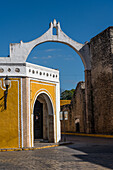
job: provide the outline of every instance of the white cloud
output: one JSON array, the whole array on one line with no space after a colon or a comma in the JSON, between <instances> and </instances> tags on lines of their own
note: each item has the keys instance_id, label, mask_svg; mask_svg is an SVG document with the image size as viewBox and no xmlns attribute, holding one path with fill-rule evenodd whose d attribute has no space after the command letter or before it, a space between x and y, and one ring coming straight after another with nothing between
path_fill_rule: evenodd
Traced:
<instances>
[{"instance_id":1,"label":"white cloud","mask_svg":"<svg viewBox=\"0 0 113 170\"><path fill-rule=\"evenodd\" d=\"M46 49L45 52L49 52L56 51L61 51L61 49Z\"/></svg>"},{"instance_id":2,"label":"white cloud","mask_svg":"<svg viewBox=\"0 0 113 170\"><path fill-rule=\"evenodd\" d=\"M37 59L39 57L34 56L33 59Z\"/></svg>"},{"instance_id":3,"label":"white cloud","mask_svg":"<svg viewBox=\"0 0 113 170\"><path fill-rule=\"evenodd\" d=\"M49 55L48 58L49 59L53 57Z\"/></svg>"},{"instance_id":4,"label":"white cloud","mask_svg":"<svg viewBox=\"0 0 113 170\"><path fill-rule=\"evenodd\" d=\"M41 59L46 60L47 59L51 59L53 57L50 55L46 56L41 56L43 57L39 56L41 57L35 56L34 55L33 59Z\"/></svg>"},{"instance_id":5,"label":"white cloud","mask_svg":"<svg viewBox=\"0 0 113 170\"><path fill-rule=\"evenodd\" d=\"M41 59L51 59L53 57L49 55L45 57L41 57Z\"/></svg>"},{"instance_id":6,"label":"white cloud","mask_svg":"<svg viewBox=\"0 0 113 170\"><path fill-rule=\"evenodd\" d=\"M46 49L48 50L44 50L47 52L56 51L56 49Z\"/></svg>"}]
</instances>

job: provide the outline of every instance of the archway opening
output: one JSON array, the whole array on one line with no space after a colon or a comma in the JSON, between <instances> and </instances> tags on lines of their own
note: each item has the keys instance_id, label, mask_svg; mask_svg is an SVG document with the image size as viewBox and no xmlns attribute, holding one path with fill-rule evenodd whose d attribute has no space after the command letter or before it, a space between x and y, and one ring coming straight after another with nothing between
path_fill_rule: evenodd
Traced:
<instances>
[{"instance_id":1,"label":"archway opening","mask_svg":"<svg viewBox=\"0 0 113 170\"><path fill-rule=\"evenodd\" d=\"M56 42L47 42L36 46L31 52L28 57L27 61L32 63L37 64L51 68L55 68L59 70L60 72L60 91L61 93L64 91L68 90L72 92L76 90L76 88L77 84L81 81L84 81L85 78L84 73L84 65L80 57L75 50L71 48L66 44L64 44ZM74 116L67 120L66 121L72 122L71 125L70 129L68 128L71 132L73 130L72 127L75 127L75 123L73 117L74 117L78 114L74 112L76 111L71 110L72 113L74 113L75 116ZM71 99L61 99L64 100L71 100L72 98L71 96ZM79 124L79 130L81 125L82 124ZM82 115L82 112L79 114ZM85 114L86 114L85 112L84 116L85 118ZM45 138L48 139L48 138L49 137ZM75 99L74 97L73 100ZM69 113L70 114L71 116L71 113ZM75 131L75 128L74 129Z\"/></svg>"},{"instance_id":2,"label":"archway opening","mask_svg":"<svg viewBox=\"0 0 113 170\"><path fill-rule=\"evenodd\" d=\"M27 63L28 62L51 68L58 69L60 72L60 78L61 92L65 90L69 90L77 88L76 87L78 82L83 81L85 80L84 71L84 66L82 61L79 55L70 47L68 45L57 42L45 42L47 43L43 43L37 46L32 50L27 59Z\"/></svg>"},{"instance_id":3,"label":"archway opening","mask_svg":"<svg viewBox=\"0 0 113 170\"><path fill-rule=\"evenodd\" d=\"M54 142L54 117L53 108L51 100L48 96L47 94L41 93L37 98L34 105L34 113L33 111L34 117L34 142L36 143L37 141L50 142Z\"/></svg>"},{"instance_id":4,"label":"archway opening","mask_svg":"<svg viewBox=\"0 0 113 170\"><path fill-rule=\"evenodd\" d=\"M75 129L78 134L80 131L80 121L77 117L75 120Z\"/></svg>"}]
</instances>

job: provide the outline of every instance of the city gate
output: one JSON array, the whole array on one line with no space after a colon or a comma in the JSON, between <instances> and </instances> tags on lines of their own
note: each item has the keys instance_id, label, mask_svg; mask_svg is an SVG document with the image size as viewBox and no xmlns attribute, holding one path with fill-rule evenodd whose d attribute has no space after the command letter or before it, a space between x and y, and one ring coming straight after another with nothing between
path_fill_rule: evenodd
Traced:
<instances>
[{"instance_id":1,"label":"city gate","mask_svg":"<svg viewBox=\"0 0 113 170\"><path fill-rule=\"evenodd\" d=\"M55 20L50 23L50 27L47 32L40 37L32 41L25 43L21 41L18 43L10 44L10 57L0 57L0 119L0 148L13 148L34 147L34 139L42 138L51 142L59 142L61 138L60 129L60 94L59 71L57 70L48 68L26 62L28 56L33 49L38 45L45 42L57 42L65 44L72 48L78 53L81 58L85 68L85 78L86 100L86 115L87 133L91 133L91 108L90 97L91 99L90 83L91 65L90 60L89 47L87 43L81 44L75 41L70 38L61 30L60 23ZM56 30L56 35L53 34L54 27ZM38 127L36 122L40 125Z\"/></svg>"}]
</instances>

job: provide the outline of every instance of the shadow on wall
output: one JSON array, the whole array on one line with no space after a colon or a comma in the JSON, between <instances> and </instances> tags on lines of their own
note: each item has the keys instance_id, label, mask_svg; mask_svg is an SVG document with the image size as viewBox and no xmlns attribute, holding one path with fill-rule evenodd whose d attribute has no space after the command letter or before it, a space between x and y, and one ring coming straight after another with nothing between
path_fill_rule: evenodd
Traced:
<instances>
[{"instance_id":1,"label":"shadow on wall","mask_svg":"<svg viewBox=\"0 0 113 170\"><path fill-rule=\"evenodd\" d=\"M5 109L4 104L5 97L5 93L4 96L0 98L0 110L2 113Z\"/></svg>"}]
</instances>

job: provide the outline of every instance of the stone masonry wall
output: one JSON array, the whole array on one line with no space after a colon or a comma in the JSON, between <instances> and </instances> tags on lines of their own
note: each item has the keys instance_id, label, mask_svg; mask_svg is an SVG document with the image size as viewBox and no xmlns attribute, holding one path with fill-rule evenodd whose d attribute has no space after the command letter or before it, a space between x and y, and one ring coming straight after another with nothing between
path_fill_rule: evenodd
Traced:
<instances>
[{"instance_id":1,"label":"stone masonry wall","mask_svg":"<svg viewBox=\"0 0 113 170\"><path fill-rule=\"evenodd\" d=\"M72 116L73 116L71 111L72 109L71 109L71 104L63 105L63 106L61 106L61 111L65 112L64 111L67 111L68 112L68 120L65 120L65 122L64 122L64 120L61 120L61 130L62 132L66 131L66 132L72 131L75 132L74 121L73 120L74 120ZM65 123L65 124L64 124Z\"/></svg>"},{"instance_id":2,"label":"stone masonry wall","mask_svg":"<svg viewBox=\"0 0 113 170\"><path fill-rule=\"evenodd\" d=\"M96 133L113 134L113 27L109 27L104 31L93 38L92 38L90 42L91 62L91 72L92 82L93 106L94 124L94 128Z\"/></svg>"},{"instance_id":3,"label":"stone masonry wall","mask_svg":"<svg viewBox=\"0 0 113 170\"><path fill-rule=\"evenodd\" d=\"M85 83L83 82L79 82L77 86L71 101L71 104L69 105L62 106L61 109L63 111L68 111L68 120L65 120L65 131L70 132L76 132L75 120L78 119L79 119L80 123L79 121L80 127L80 132L85 132L85 114L86 116L85 110L86 112L85 105L86 105L85 102ZM61 130L64 131L64 121L61 121Z\"/></svg>"},{"instance_id":4,"label":"stone masonry wall","mask_svg":"<svg viewBox=\"0 0 113 170\"><path fill-rule=\"evenodd\" d=\"M105 30L90 40L89 45L90 49L91 65L91 70L85 70L85 89L81 89L81 82L79 83L78 84L73 97L70 105L62 107L62 109L67 110L69 114L68 118L65 122L66 131L72 131L76 132L75 121L79 119L80 128L80 132L93 133L109 134L113 134L113 27L110 27ZM64 130L63 127L63 120L62 123L62 131Z\"/></svg>"}]
</instances>

